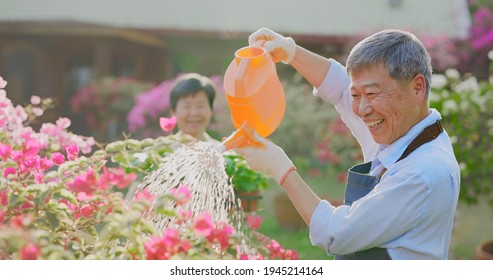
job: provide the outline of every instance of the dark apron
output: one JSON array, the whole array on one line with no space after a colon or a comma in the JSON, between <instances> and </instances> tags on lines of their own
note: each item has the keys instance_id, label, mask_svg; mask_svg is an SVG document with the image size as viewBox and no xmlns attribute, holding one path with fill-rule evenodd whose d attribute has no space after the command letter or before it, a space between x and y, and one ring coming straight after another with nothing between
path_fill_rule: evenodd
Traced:
<instances>
[{"instance_id":1,"label":"dark apron","mask_svg":"<svg viewBox=\"0 0 493 280\"><path fill-rule=\"evenodd\" d=\"M381 176L385 173L386 169L384 168L377 177L369 175L371 167L371 162L367 162L353 167L348 171L348 179L346 187L344 204L351 207L352 203L365 196L379 183ZM436 123L427 127L415 138L396 162L397 162L405 158L417 148L423 144L433 140L443 131L440 121L437 121ZM337 260L392 260L386 248L376 247L346 255L339 255L334 258Z\"/></svg>"}]
</instances>

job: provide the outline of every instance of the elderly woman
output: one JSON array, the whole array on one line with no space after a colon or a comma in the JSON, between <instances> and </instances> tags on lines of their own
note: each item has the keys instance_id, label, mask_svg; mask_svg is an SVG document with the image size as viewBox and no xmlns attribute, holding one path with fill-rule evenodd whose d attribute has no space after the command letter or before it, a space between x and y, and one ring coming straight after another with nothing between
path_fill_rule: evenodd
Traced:
<instances>
[{"instance_id":1,"label":"elderly woman","mask_svg":"<svg viewBox=\"0 0 493 280\"><path fill-rule=\"evenodd\" d=\"M213 104L216 94L216 90L213 82L208 78L195 73L190 73L179 77L176 82L170 94L171 112L176 118L178 130L176 136L190 136L200 141L214 142L215 143L218 141L210 137L206 132L212 118Z\"/></svg>"}]
</instances>

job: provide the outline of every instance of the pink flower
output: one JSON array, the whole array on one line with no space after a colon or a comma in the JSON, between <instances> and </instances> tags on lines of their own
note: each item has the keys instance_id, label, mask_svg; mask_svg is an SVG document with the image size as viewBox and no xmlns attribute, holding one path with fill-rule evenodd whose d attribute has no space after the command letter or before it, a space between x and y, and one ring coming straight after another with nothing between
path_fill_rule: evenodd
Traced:
<instances>
[{"instance_id":1,"label":"pink flower","mask_svg":"<svg viewBox=\"0 0 493 280\"><path fill-rule=\"evenodd\" d=\"M77 200L82 201L87 201L93 198L93 195L89 195L84 192L81 192L77 194Z\"/></svg>"},{"instance_id":2,"label":"pink flower","mask_svg":"<svg viewBox=\"0 0 493 280\"><path fill-rule=\"evenodd\" d=\"M247 254L246 253L242 253L244 254L241 254L239 260L249 260L249 258Z\"/></svg>"},{"instance_id":3,"label":"pink flower","mask_svg":"<svg viewBox=\"0 0 493 280\"><path fill-rule=\"evenodd\" d=\"M12 159L17 162L21 161L24 156L22 152L21 151L17 151L15 150L13 151L12 151L10 155L11 159Z\"/></svg>"},{"instance_id":4,"label":"pink flower","mask_svg":"<svg viewBox=\"0 0 493 280\"><path fill-rule=\"evenodd\" d=\"M35 245L31 244L22 248L19 252L22 260L34 260L38 259L39 255L39 248Z\"/></svg>"},{"instance_id":5,"label":"pink flower","mask_svg":"<svg viewBox=\"0 0 493 280\"><path fill-rule=\"evenodd\" d=\"M177 252L180 245L180 239L179 234L177 230L171 228L167 228L163 237L162 236L162 241L165 246L170 250L174 252Z\"/></svg>"},{"instance_id":6,"label":"pink flower","mask_svg":"<svg viewBox=\"0 0 493 280\"><path fill-rule=\"evenodd\" d=\"M213 228L212 220L210 214L206 213L201 213L196 217L194 225L195 230L200 233L206 237L208 237L212 235L214 229Z\"/></svg>"},{"instance_id":7,"label":"pink flower","mask_svg":"<svg viewBox=\"0 0 493 280\"><path fill-rule=\"evenodd\" d=\"M12 147L9 145L4 144L0 143L0 157L4 159L10 158L9 157L12 150Z\"/></svg>"},{"instance_id":8,"label":"pink flower","mask_svg":"<svg viewBox=\"0 0 493 280\"><path fill-rule=\"evenodd\" d=\"M8 204L7 189L2 190L4 191L0 191L0 205L6 206Z\"/></svg>"},{"instance_id":9,"label":"pink flower","mask_svg":"<svg viewBox=\"0 0 493 280\"><path fill-rule=\"evenodd\" d=\"M146 257L148 260L155 259L159 259L161 260L168 259L177 253L186 252L192 247L190 243L186 240L181 239L177 230L171 228L167 228L164 234L161 238L157 237L152 237L150 241L144 243L144 248L146 252Z\"/></svg>"},{"instance_id":10,"label":"pink flower","mask_svg":"<svg viewBox=\"0 0 493 280\"><path fill-rule=\"evenodd\" d=\"M282 258L285 260L295 260L299 259L299 256L297 251L295 250L286 250L283 255Z\"/></svg>"},{"instance_id":11,"label":"pink flower","mask_svg":"<svg viewBox=\"0 0 493 280\"><path fill-rule=\"evenodd\" d=\"M41 98L39 96L33 95L30 100L31 104L36 105L40 104L41 100Z\"/></svg>"},{"instance_id":12,"label":"pink flower","mask_svg":"<svg viewBox=\"0 0 493 280\"><path fill-rule=\"evenodd\" d=\"M84 174L76 176L71 182L67 182L67 186L68 186L70 190L77 193L84 192L87 194L91 194L96 190L99 185L99 183L93 170L89 169Z\"/></svg>"},{"instance_id":13,"label":"pink flower","mask_svg":"<svg viewBox=\"0 0 493 280\"><path fill-rule=\"evenodd\" d=\"M36 108L32 108L32 112L35 116L39 117L43 115L44 111L42 108L34 107Z\"/></svg>"},{"instance_id":14,"label":"pink flower","mask_svg":"<svg viewBox=\"0 0 493 280\"><path fill-rule=\"evenodd\" d=\"M274 259L277 257L282 257L283 254L285 250L284 249L277 241L273 240L271 240L270 244L268 244L265 246L269 249L271 258Z\"/></svg>"},{"instance_id":15,"label":"pink flower","mask_svg":"<svg viewBox=\"0 0 493 280\"><path fill-rule=\"evenodd\" d=\"M28 157L33 156L38 154L41 148L41 144L36 140L31 138L28 138L24 144L23 149L24 156Z\"/></svg>"},{"instance_id":16,"label":"pink flower","mask_svg":"<svg viewBox=\"0 0 493 280\"><path fill-rule=\"evenodd\" d=\"M182 205L188 202L191 198L191 194L188 189L188 187L187 185L183 185L176 189L171 189L170 191L174 198L175 198L177 206L178 205Z\"/></svg>"},{"instance_id":17,"label":"pink flower","mask_svg":"<svg viewBox=\"0 0 493 280\"><path fill-rule=\"evenodd\" d=\"M150 193L145 189L136 194L135 198L137 199L135 200L145 200L150 202L157 196Z\"/></svg>"},{"instance_id":18,"label":"pink flower","mask_svg":"<svg viewBox=\"0 0 493 280\"><path fill-rule=\"evenodd\" d=\"M222 251L228 247L229 243L229 238L233 232L234 228L230 226L225 226L221 228L219 228L214 230L213 235L213 239L215 239L219 244ZM210 237L208 241L212 241Z\"/></svg>"},{"instance_id":19,"label":"pink flower","mask_svg":"<svg viewBox=\"0 0 493 280\"><path fill-rule=\"evenodd\" d=\"M74 215L74 219L78 219L81 217L90 217L94 214L95 208L95 207L91 205L87 205L82 207L76 211Z\"/></svg>"},{"instance_id":20,"label":"pink flower","mask_svg":"<svg viewBox=\"0 0 493 280\"><path fill-rule=\"evenodd\" d=\"M181 240L180 245L180 250L184 252L188 252L189 249L193 247L192 246L188 240Z\"/></svg>"},{"instance_id":21,"label":"pink flower","mask_svg":"<svg viewBox=\"0 0 493 280\"><path fill-rule=\"evenodd\" d=\"M3 80L3 79L0 75L0 87L1 89L5 88L6 84L7 86L7 81Z\"/></svg>"},{"instance_id":22,"label":"pink flower","mask_svg":"<svg viewBox=\"0 0 493 280\"><path fill-rule=\"evenodd\" d=\"M46 170L53 166L54 162L51 160L45 157L40 159L40 165L41 169Z\"/></svg>"},{"instance_id":23,"label":"pink flower","mask_svg":"<svg viewBox=\"0 0 493 280\"><path fill-rule=\"evenodd\" d=\"M10 226L12 226L14 228L20 228L24 226L25 224L24 217L22 215L18 215L13 217L10 219Z\"/></svg>"},{"instance_id":24,"label":"pink flower","mask_svg":"<svg viewBox=\"0 0 493 280\"><path fill-rule=\"evenodd\" d=\"M4 173L4 177L6 178L9 176L7 175L13 174L15 177L17 174L17 172L15 168L11 167L7 167L6 169L5 167Z\"/></svg>"},{"instance_id":25,"label":"pink flower","mask_svg":"<svg viewBox=\"0 0 493 280\"><path fill-rule=\"evenodd\" d=\"M34 173L35 181L35 182L39 184L40 182L41 184L44 177L44 174L42 173L36 172Z\"/></svg>"},{"instance_id":26,"label":"pink flower","mask_svg":"<svg viewBox=\"0 0 493 280\"><path fill-rule=\"evenodd\" d=\"M54 152L51 156L51 160L52 160L54 164L58 165L58 166L64 163L65 159L64 155L58 152Z\"/></svg>"},{"instance_id":27,"label":"pink flower","mask_svg":"<svg viewBox=\"0 0 493 280\"><path fill-rule=\"evenodd\" d=\"M65 148L67 153L67 158L70 160L75 160L79 154L79 147L75 144L73 143L71 144Z\"/></svg>"},{"instance_id":28,"label":"pink flower","mask_svg":"<svg viewBox=\"0 0 493 280\"><path fill-rule=\"evenodd\" d=\"M262 217L260 216L249 215L247 218L247 223L250 228L255 230L256 229L260 228L261 226L262 221Z\"/></svg>"},{"instance_id":29,"label":"pink flower","mask_svg":"<svg viewBox=\"0 0 493 280\"><path fill-rule=\"evenodd\" d=\"M176 125L176 117L174 116L170 117L172 118L167 118L161 117L159 120L160 126L164 131L168 132L173 130Z\"/></svg>"},{"instance_id":30,"label":"pink flower","mask_svg":"<svg viewBox=\"0 0 493 280\"><path fill-rule=\"evenodd\" d=\"M126 174L123 168L116 168L108 169L105 167L103 167L103 175L104 181L110 183L110 184L115 186L120 189L126 188L129 185L137 178L137 174L133 173ZM102 190L106 188L106 186L102 186Z\"/></svg>"},{"instance_id":31,"label":"pink flower","mask_svg":"<svg viewBox=\"0 0 493 280\"><path fill-rule=\"evenodd\" d=\"M29 158L28 158L23 161L23 165L29 169L39 169L40 165L40 157L37 155L34 156Z\"/></svg>"},{"instance_id":32,"label":"pink flower","mask_svg":"<svg viewBox=\"0 0 493 280\"><path fill-rule=\"evenodd\" d=\"M59 118L56 122L56 126L60 128L61 129L63 129L68 128L71 124L71 120L67 118Z\"/></svg>"},{"instance_id":33,"label":"pink flower","mask_svg":"<svg viewBox=\"0 0 493 280\"><path fill-rule=\"evenodd\" d=\"M165 247L164 247L162 243L161 238L156 237L152 237L151 240L144 243L144 248L146 252L146 259L149 260L164 260L169 259L172 255L171 253L167 252Z\"/></svg>"},{"instance_id":34,"label":"pink flower","mask_svg":"<svg viewBox=\"0 0 493 280\"><path fill-rule=\"evenodd\" d=\"M185 210L179 210L178 216L176 220L175 219L175 223L179 225L187 221L191 220L193 215L191 211Z\"/></svg>"}]
</instances>

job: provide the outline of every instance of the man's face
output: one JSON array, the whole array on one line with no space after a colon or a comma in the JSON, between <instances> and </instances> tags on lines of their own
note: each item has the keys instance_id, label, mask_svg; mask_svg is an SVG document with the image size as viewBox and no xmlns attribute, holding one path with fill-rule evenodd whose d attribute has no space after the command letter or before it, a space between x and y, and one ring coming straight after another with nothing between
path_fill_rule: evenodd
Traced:
<instances>
[{"instance_id":1,"label":"man's face","mask_svg":"<svg viewBox=\"0 0 493 280\"><path fill-rule=\"evenodd\" d=\"M180 98L177 102L175 111L173 113L177 120L177 125L179 130L198 139L202 139L203 134L206 130L211 120L212 112L208 100L207 95L204 91L200 91L195 94Z\"/></svg>"},{"instance_id":2,"label":"man's face","mask_svg":"<svg viewBox=\"0 0 493 280\"><path fill-rule=\"evenodd\" d=\"M421 89L419 84L425 80L420 78L417 86L415 78L405 85L399 84L396 80L392 79L382 64L379 64L371 68L362 70L355 73L350 73L352 83L350 87L352 98L352 111L361 118L367 126L376 143L389 145L404 135L413 126L423 118L421 105L423 101L423 96L419 95L417 91Z\"/></svg>"}]
</instances>

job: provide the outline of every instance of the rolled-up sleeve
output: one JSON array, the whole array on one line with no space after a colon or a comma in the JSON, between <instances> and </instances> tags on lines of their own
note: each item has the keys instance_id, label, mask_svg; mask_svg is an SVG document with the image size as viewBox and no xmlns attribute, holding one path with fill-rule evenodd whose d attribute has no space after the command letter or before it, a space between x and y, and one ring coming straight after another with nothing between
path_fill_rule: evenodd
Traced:
<instances>
[{"instance_id":1,"label":"rolled-up sleeve","mask_svg":"<svg viewBox=\"0 0 493 280\"><path fill-rule=\"evenodd\" d=\"M319 87L313 89L313 94L318 97L329 103L334 105L340 102L340 99L344 96L344 92L348 90L350 84L350 80L347 74L345 67L338 62L330 58L331 66L327 74Z\"/></svg>"},{"instance_id":2,"label":"rolled-up sleeve","mask_svg":"<svg viewBox=\"0 0 493 280\"><path fill-rule=\"evenodd\" d=\"M325 249L329 248L332 240L330 240L328 231L329 229L327 226L331 221L335 207L328 202L323 199L317 206L314 211L311 218L310 223L310 230L309 234L312 245L320 247Z\"/></svg>"},{"instance_id":3,"label":"rolled-up sleeve","mask_svg":"<svg viewBox=\"0 0 493 280\"><path fill-rule=\"evenodd\" d=\"M331 62L331 66L320 86L313 89L314 96L320 97L325 101L335 106L335 108L343 120L357 140L361 147L363 152L364 160L369 161L373 159L378 152L378 146L373 139L369 131L363 121L352 111L351 98L349 91L350 84L351 82L345 67L338 62L330 58Z\"/></svg>"}]
</instances>

